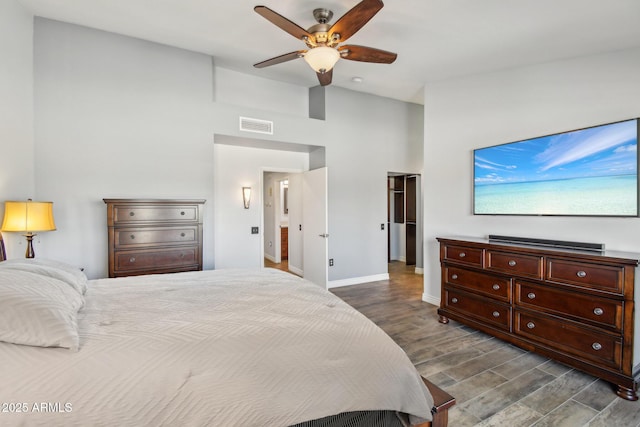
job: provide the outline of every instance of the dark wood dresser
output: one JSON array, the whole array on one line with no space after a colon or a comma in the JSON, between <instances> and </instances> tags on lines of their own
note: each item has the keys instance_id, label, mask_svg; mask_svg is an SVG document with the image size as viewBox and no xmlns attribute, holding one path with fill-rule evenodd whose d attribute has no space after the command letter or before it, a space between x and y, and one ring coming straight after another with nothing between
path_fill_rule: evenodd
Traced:
<instances>
[{"instance_id":1,"label":"dark wood dresser","mask_svg":"<svg viewBox=\"0 0 640 427\"><path fill-rule=\"evenodd\" d=\"M463 238L438 238L440 245L441 279L441 304L438 311L442 324L453 319L530 351L534 351L615 384L620 397L630 400L637 400L637 379L640 374L640 350L636 339L640 325L634 315L635 287L635 273L639 264L640 254L606 251L594 252L495 242L485 239Z\"/></svg>"},{"instance_id":2,"label":"dark wood dresser","mask_svg":"<svg viewBox=\"0 0 640 427\"><path fill-rule=\"evenodd\" d=\"M148 274L202 270L202 206L206 200L119 199L103 199L107 206L108 252L109 277L117 277Z\"/></svg>"}]
</instances>

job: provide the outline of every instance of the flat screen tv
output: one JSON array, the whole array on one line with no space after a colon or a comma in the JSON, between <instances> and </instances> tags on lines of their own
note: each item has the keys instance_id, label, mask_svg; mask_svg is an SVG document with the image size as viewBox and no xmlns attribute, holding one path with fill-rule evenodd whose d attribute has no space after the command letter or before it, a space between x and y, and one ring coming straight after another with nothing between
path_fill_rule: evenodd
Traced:
<instances>
[{"instance_id":1,"label":"flat screen tv","mask_svg":"<svg viewBox=\"0 0 640 427\"><path fill-rule=\"evenodd\" d=\"M474 150L474 180L473 193L474 215L537 215L637 217L639 213L638 206L638 147L639 119L628 120L514 142Z\"/></svg>"}]
</instances>

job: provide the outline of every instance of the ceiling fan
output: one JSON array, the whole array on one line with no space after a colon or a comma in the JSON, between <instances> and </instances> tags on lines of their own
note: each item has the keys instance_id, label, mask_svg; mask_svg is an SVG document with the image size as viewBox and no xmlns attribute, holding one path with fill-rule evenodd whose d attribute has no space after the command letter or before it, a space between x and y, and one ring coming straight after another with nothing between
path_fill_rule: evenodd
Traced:
<instances>
[{"instance_id":1,"label":"ceiling fan","mask_svg":"<svg viewBox=\"0 0 640 427\"><path fill-rule=\"evenodd\" d=\"M262 68L303 57L316 73L321 86L329 85L332 80L332 74L335 63L341 58L354 61L391 64L395 61L397 54L374 48L356 45L340 45L362 28L383 6L383 2L379 0L363 0L346 13L332 25L328 24L333 16L333 11L321 8L313 10L314 17L318 23L306 30L265 6L257 6L253 9L259 14L286 32L303 41L309 49L295 51L254 64L255 68Z\"/></svg>"}]
</instances>

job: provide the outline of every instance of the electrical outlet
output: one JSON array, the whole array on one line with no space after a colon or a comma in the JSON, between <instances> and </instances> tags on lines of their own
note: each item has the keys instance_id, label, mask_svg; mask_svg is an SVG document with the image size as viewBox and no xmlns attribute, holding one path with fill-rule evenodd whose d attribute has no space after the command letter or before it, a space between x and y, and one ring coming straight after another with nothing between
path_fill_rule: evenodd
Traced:
<instances>
[{"instance_id":1,"label":"electrical outlet","mask_svg":"<svg viewBox=\"0 0 640 427\"><path fill-rule=\"evenodd\" d=\"M259 227L251 227L251 234L259 234Z\"/></svg>"},{"instance_id":2,"label":"electrical outlet","mask_svg":"<svg viewBox=\"0 0 640 427\"><path fill-rule=\"evenodd\" d=\"M330 259L329 260L329 266L334 266L334 259L332 258Z\"/></svg>"}]
</instances>

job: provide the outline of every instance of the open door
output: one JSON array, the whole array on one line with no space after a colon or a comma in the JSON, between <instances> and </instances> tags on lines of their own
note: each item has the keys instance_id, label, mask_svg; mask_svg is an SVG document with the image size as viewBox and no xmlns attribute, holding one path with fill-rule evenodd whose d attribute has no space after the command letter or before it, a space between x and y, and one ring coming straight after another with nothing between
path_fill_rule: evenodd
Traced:
<instances>
[{"instance_id":1,"label":"open door","mask_svg":"<svg viewBox=\"0 0 640 427\"><path fill-rule=\"evenodd\" d=\"M326 289L328 282L328 214L327 191L327 167L303 172L303 219L302 223L303 233L303 256L304 278Z\"/></svg>"}]
</instances>

